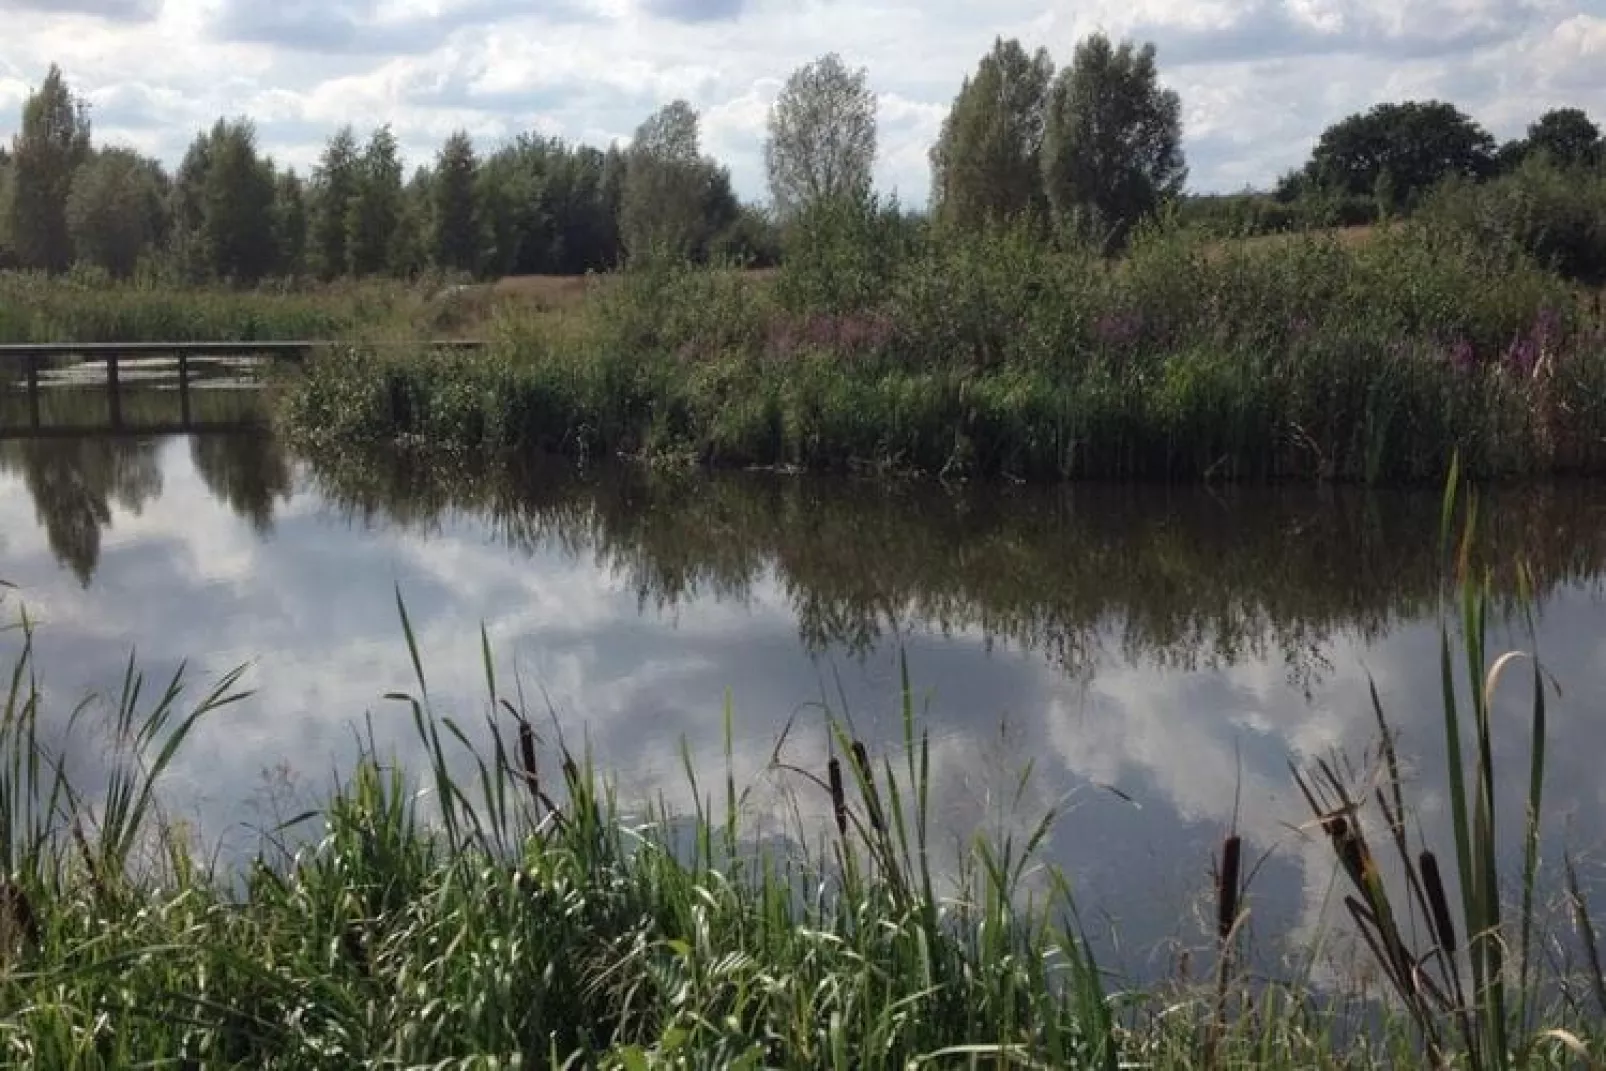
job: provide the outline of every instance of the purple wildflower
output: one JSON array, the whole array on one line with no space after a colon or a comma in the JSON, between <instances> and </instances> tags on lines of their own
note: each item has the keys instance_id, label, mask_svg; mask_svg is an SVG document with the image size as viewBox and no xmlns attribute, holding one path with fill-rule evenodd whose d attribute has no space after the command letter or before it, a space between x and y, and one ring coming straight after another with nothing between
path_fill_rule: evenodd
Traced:
<instances>
[{"instance_id":1,"label":"purple wildflower","mask_svg":"<svg viewBox=\"0 0 1606 1071\"><path fill-rule=\"evenodd\" d=\"M1460 337L1452 344L1448 352L1448 357L1451 365L1458 373L1469 374L1474 371L1476 364L1476 354L1471 342L1464 337Z\"/></svg>"},{"instance_id":2,"label":"purple wildflower","mask_svg":"<svg viewBox=\"0 0 1606 1071\"><path fill-rule=\"evenodd\" d=\"M1540 352L1540 343L1533 334L1526 337L1520 336L1512 341L1503 357L1503 363L1506 368L1517 375L1525 377L1531 374L1538 360Z\"/></svg>"}]
</instances>

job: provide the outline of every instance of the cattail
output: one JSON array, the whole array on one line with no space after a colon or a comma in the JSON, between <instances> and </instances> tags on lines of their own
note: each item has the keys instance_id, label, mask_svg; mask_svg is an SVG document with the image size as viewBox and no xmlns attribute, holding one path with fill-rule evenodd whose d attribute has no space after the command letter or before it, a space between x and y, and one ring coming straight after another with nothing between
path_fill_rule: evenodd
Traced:
<instances>
[{"instance_id":1,"label":"cattail","mask_svg":"<svg viewBox=\"0 0 1606 1071\"><path fill-rule=\"evenodd\" d=\"M521 721L519 727L519 744L522 772L532 799L538 811L541 801L535 734L529 724Z\"/></svg>"},{"instance_id":2,"label":"cattail","mask_svg":"<svg viewBox=\"0 0 1606 1071\"><path fill-rule=\"evenodd\" d=\"M1228 837L1224 842L1221 871L1218 877L1217 893L1218 915L1218 939L1224 943L1228 940L1238 916L1241 855L1241 838L1236 834Z\"/></svg>"},{"instance_id":3,"label":"cattail","mask_svg":"<svg viewBox=\"0 0 1606 1071\"><path fill-rule=\"evenodd\" d=\"M1446 954L1454 956L1457 950L1456 934L1437 860L1433 853L1425 850L1420 855L1420 870L1437 940Z\"/></svg>"},{"instance_id":4,"label":"cattail","mask_svg":"<svg viewBox=\"0 0 1606 1071\"><path fill-rule=\"evenodd\" d=\"M828 778L836 822L840 834L844 839L847 837L848 815L844 793L840 761L833 756L828 763Z\"/></svg>"},{"instance_id":5,"label":"cattail","mask_svg":"<svg viewBox=\"0 0 1606 1071\"><path fill-rule=\"evenodd\" d=\"M1331 838L1340 861L1356 886L1363 892L1369 891L1365 876L1366 864L1366 851L1362 840L1343 815L1334 815L1323 822Z\"/></svg>"},{"instance_id":6,"label":"cattail","mask_svg":"<svg viewBox=\"0 0 1606 1071\"><path fill-rule=\"evenodd\" d=\"M861 741L854 739L851 744L851 749L865 789L866 801L869 821L873 829L878 833L885 832L885 825L878 795L865 747Z\"/></svg>"}]
</instances>

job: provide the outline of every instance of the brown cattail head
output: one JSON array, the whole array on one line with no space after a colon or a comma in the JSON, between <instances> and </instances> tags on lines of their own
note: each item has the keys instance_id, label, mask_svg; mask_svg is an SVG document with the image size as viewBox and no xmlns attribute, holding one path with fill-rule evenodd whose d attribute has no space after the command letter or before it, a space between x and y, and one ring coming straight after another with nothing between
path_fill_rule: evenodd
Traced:
<instances>
[{"instance_id":1,"label":"brown cattail head","mask_svg":"<svg viewBox=\"0 0 1606 1071\"><path fill-rule=\"evenodd\" d=\"M866 746L859 740L855 739L851 741L851 750L857 767L861 775L868 778L870 770Z\"/></svg>"},{"instance_id":2,"label":"brown cattail head","mask_svg":"<svg viewBox=\"0 0 1606 1071\"><path fill-rule=\"evenodd\" d=\"M1218 876L1217 893L1218 919L1218 939L1223 942L1227 941L1237 920L1239 905L1241 860L1241 838L1237 835L1231 835L1224 841L1221 870Z\"/></svg>"},{"instance_id":3,"label":"brown cattail head","mask_svg":"<svg viewBox=\"0 0 1606 1071\"><path fill-rule=\"evenodd\" d=\"M1445 953L1452 956L1456 954L1457 948L1456 934L1438 863L1433 853L1425 850L1421 853L1419 861L1423 885L1428 902L1436 939Z\"/></svg>"},{"instance_id":4,"label":"brown cattail head","mask_svg":"<svg viewBox=\"0 0 1606 1071\"><path fill-rule=\"evenodd\" d=\"M878 833L886 831L879 799L865 745L856 739L851 742L851 750L865 789L866 807L871 827Z\"/></svg>"},{"instance_id":5,"label":"brown cattail head","mask_svg":"<svg viewBox=\"0 0 1606 1071\"><path fill-rule=\"evenodd\" d=\"M847 835L848 815L843 786L840 760L832 756L828 763L828 778L835 818L840 834L844 839Z\"/></svg>"},{"instance_id":6,"label":"brown cattail head","mask_svg":"<svg viewBox=\"0 0 1606 1071\"><path fill-rule=\"evenodd\" d=\"M540 790L535 735L533 730L527 722L521 722L519 726L519 747L522 773L533 801L538 808L540 804Z\"/></svg>"},{"instance_id":7,"label":"brown cattail head","mask_svg":"<svg viewBox=\"0 0 1606 1071\"><path fill-rule=\"evenodd\" d=\"M1343 814L1335 814L1324 820L1323 824L1331 838L1336 852L1346 872L1359 890L1370 894L1365 876L1367 851L1359 834Z\"/></svg>"}]
</instances>

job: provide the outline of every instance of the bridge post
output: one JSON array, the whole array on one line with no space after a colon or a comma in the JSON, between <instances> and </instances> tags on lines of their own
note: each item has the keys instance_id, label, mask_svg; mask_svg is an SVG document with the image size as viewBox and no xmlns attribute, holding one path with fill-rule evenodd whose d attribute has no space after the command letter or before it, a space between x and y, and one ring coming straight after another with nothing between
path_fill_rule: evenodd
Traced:
<instances>
[{"instance_id":1,"label":"bridge post","mask_svg":"<svg viewBox=\"0 0 1606 1071\"><path fill-rule=\"evenodd\" d=\"M30 413L30 423L32 428L37 429L41 424L41 409L39 375L39 358L35 355L30 355L26 361L26 374Z\"/></svg>"},{"instance_id":2,"label":"bridge post","mask_svg":"<svg viewBox=\"0 0 1606 1071\"><path fill-rule=\"evenodd\" d=\"M119 367L118 356L109 354L106 359L108 399L110 424L113 429L121 429L123 422L122 418L120 388Z\"/></svg>"},{"instance_id":3,"label":"bridge post","mask_svg":"<svg viewBox=\"0 0 1606 1071\"><path fill-rule=\"evenodd\" d=\"M180 398L181 422L187 429L191 424L191 404L189 380L189 367L187 354L181 351L178 356L178 386Z\"/></svg>"}]
</instances>

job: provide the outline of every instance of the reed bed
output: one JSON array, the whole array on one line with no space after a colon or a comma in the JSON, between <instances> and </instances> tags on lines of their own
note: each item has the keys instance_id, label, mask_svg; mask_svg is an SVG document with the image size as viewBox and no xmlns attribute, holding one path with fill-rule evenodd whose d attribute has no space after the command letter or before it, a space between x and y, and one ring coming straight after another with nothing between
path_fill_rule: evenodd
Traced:
<instances>
[{"instance_id":1,"label":"reed bed","mask_svg":"<svg viewBox=\"0 0 1606 1071\"><path fill-rule=\"evenodd\" d=\"M886 245L873 229L793 252L770 286L752 287L720 271L659 267L632 272L563 314L524 315L511 306L491 321L488 351L452 362L430 353L352 350L313 364L283 407L285 425L316 445L407 442L461 454L556 452L583 459L619 455L712 465L915 471L939 477L1245 479L1441 482L1453 454L1477 477L1601 471L1606 464L1606 324L1574 287L1521 252L1414 225L1396 225L1357 245L1319 234L1223 247L1185 231L1156 227L1115 264L1017 228Z\"/></svg>"},{"instance_id":2,"label":"reed bed","mask_svg":"<svg viewBox=\"0 0 1606 1071\"><path fill-rule=\"evenodd\" d=\"M146 682L132 658L115 702L47 713L26 611L4 634L13 662L0 723L0 1048L12 1064L41 1067L1035 1067L1595 1067L1606 1054L1606 1011L1544 1001L1540 964L1529 959L1533 864L1525 863L1515 914L1495 887L1487 702L1474 708L1470 778L1452 746L1451 778L1460 793L1453 869L1421 854L1404 898L1391 899L1360 830L1359 801L1334 765L1307 776L1318 834L1331 836L1341 875L1357 884L1348 909L1400 992L1357 1006L1290 985L1254 984L1234 957L1255 868L1229 835L1217 877L1219 961L1210 991L1130 990L1101 970L1082 937L1072 881L1039 856L1052 812L1020 839L972 840L955 875L932 873L929 746L904 669L901 746L875 755L838 719L818 756L773 763L830 815L823 832L800 823L781 848L747 828L747 796L730 775L708 783L686 762L694 814L627 808L611 782L519 703L520 687L500 680L483 632L484 703L477 716L439 710L399 591L398 612L415 679L388 698L411 719L426 762L407 770L376 746L369 719L360 758L318 808L275 825L244 872L223 872L162 807L161 781L195 728L241 698L238 670L192 700L181 669L169 682ZM1531 817L1520 838L1531 861L1543 778L1544 702L1535 671ZM1411 811L1396 777L1377 792L1386 837L1405 845ZM76 765L92 740L111 742L105 775L87 785ZM1479 622L1487 593L1468 577L1455 588L1466 621ZM1421 908L1433 946L1415 947L1391 921ZM1446 734L1460 738L1445 631ZM1485 674L1479 628L1464 637L1469 675ZM1583 896L1571 904L1592 939Z\"/></svg>"}]
</instances>

